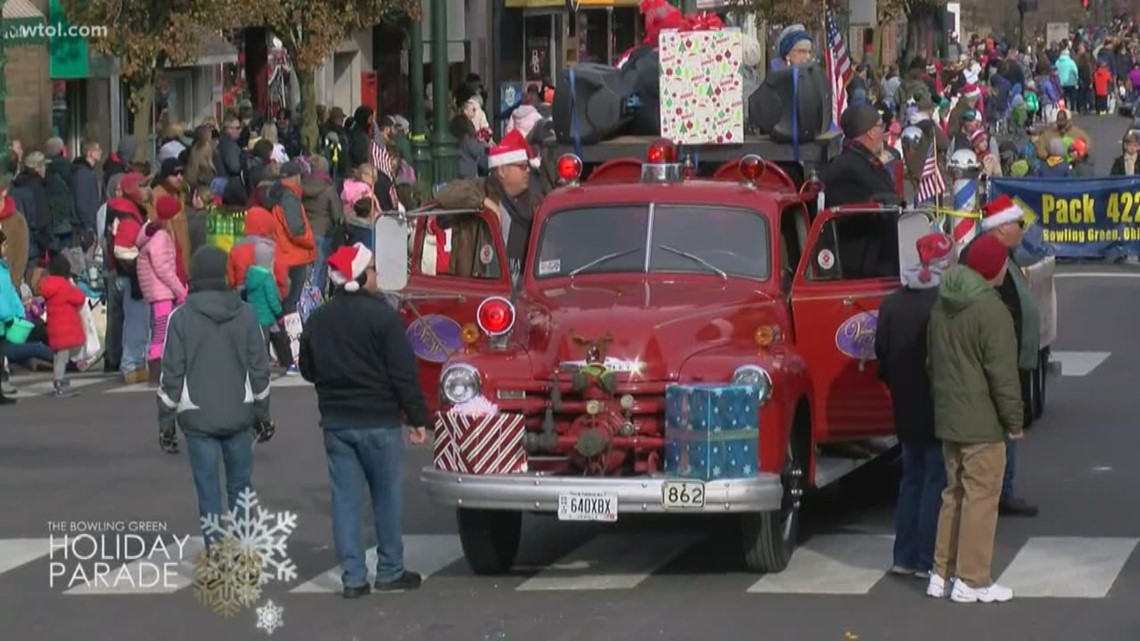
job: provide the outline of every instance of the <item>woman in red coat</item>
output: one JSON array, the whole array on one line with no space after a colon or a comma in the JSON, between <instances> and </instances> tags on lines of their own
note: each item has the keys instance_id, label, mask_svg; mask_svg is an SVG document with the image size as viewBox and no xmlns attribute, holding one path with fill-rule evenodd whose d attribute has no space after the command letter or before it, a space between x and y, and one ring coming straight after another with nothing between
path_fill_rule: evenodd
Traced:
<instances>
[{"instance_id":1,"label":"woman in red coat","mask_svg":"<svg viewBox=\"0 0 1140 641\"><path fill-rule=\"evenodd\" d=\"M45 301L47 317L46 327L49 347L54 353L53 381L54 395L58 397L70 397L76 395L66 377L67 365L74 358L78 357L86 340L80 309L86 302L86 295L71 281L71 264L65 254L56 254L51 258L48 269L49 274L39 282L39 292Z\"/></svg>"}]
</instances>

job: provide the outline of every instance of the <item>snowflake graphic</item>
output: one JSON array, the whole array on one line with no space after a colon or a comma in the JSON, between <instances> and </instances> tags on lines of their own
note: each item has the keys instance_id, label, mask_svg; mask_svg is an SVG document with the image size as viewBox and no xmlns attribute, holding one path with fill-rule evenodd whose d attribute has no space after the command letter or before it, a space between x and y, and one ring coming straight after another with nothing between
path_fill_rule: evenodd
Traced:
<instances>
[{"instance_id":1,"label":"snowflake graphic","mask_svg":"<svg viewBox=\"0 0 1140 641\"><path fill-rule=\"evenodd\" d=\"M198 601L225 618L231 617L241 609L252 607L261 595L260 581L262 570L262 561L256 550L243 548L235 537L225 537L211 545L208 552L202 552L195 561L194 593Z\"/></svg>"},{"instance_id":2,"label":"snowflake graphic","mask_svg":"<svg viewBox=\"0 0 1140 641\"><path fill-rule=\"evenodd\" d=\"M260 630L264 630L267 635L272 635L276 630L284 626L283 616L284 608L275 604L271 599L256 609L257 621L256 627Z\"/></svg>"},{"instance_id":3,"label":"snowflake graphic","mask_svg":"<svg viewBox=\"0 0 1140 641\"><path fill-rule=\"evenodd\" d=\"M297 579L297 568L287 554L287 539L297 526L297 514L287 511L273 513L262 507L254 491L247 487L240 494L236 504L227 515L208 515L200 518L204 535L208 537L214 536L231 537L237 540L242 550L251 550L257 554L261 563L259 585L263 585L272 580L291 581Z\"/></svg>"}]
</instances>

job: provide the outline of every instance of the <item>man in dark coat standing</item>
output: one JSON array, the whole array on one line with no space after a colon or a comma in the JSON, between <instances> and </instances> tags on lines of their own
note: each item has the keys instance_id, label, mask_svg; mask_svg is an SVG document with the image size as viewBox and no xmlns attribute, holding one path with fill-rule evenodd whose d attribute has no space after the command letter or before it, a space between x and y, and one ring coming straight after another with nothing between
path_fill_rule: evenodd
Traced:
<instances>
[{"instance_id":1,"label":"man in dark coat standing","mask_svg":"<svg viewBox=\"0 0 1140 641\"><path fill-rule=\"evenodd\" d=\"M938 299L941 274L957 261L954 239L945 234L934 233L922 237L916 242L920 263L905 269L902 275L906 285L892 294L880 304L875 341L876 358L879 364L879 375L887 384L891 392L896 433L902 445L903 468L896 510L896 529L892 573L928 578L932 564L942 492L946 485L946 473L941 444L935 436L934 413L931 384L927 368L927 328L932 308Z\"/></svg>"},{"instance_id":2,"label":"man in dark coat standing","mask_svg":"<svg viewBox=\"0 0 1140 641\"><path fill-rule=\"evenodd\" d=\"M840 124L845 138L844 150L822 169L821 177L825 187L826 206L833 206L874 201L892 203L898 202L897 186L894 179L881 159L885 135L882 119L877 109L867 104L859 104L848 108L842 115Z\"/></svg>"},{"instance_id":3,"label":"man in dark coat standing","mask_svg":"<svg viewBox=\"0 0 1140 641\"><path fill-rule=\"evenodd\" d=\"M984 235L994 235L1009 251L1008 266L1004 278L997 286L997 291L1011 314L1019 347L1019 371L1023 404L1025 408L1024 426L1028 427L1032 420L1032 405L1028 402L1032 370L1037 367L1040 349L1038 338L1040 330L1040 316L1020 268L1013 259L1013 250L1020 246L1023 234L1023 213L1008 196L1003 195L983 207L981 229ZM1006 462L999 508L1001 515L1035 517L1038 513L1037 506L1016 495L1015 490L1017 451L1016 443L1008 443L1006 449ZM962 260L968 255L976 239L962 249Z\"/></svg>"}]
</instances>

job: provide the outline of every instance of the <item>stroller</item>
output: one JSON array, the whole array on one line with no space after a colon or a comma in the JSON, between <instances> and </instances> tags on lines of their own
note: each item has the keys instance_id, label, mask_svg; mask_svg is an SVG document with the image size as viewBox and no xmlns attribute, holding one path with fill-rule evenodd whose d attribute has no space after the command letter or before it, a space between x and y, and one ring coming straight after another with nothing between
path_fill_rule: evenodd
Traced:
<instances>
[{"instance_id":1,"label":"stroller","mask_svg":"<svg viewBox=\"0 0 1140 641\"><path fill-rule=\"evenodd\" d=\"M77 234L75 245L62 251L71 263L72 275L77 287L83 291L87 298L87 304L81 311L86 339L83 352L75 362L80 371L86 370L102 358L103 352L100 338L104 335L107 315L106 309L107 297L104 278L103 261L103 249L94 233L85 230Z\"/></svg>"}]
</instances>

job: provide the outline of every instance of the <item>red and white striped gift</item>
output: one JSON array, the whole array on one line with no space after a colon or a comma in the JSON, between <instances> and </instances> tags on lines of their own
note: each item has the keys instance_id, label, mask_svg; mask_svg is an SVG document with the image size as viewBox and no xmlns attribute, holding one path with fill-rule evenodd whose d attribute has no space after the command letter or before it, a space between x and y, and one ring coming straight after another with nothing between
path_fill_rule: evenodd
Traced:
<instances>
[{"instance_id":1,"label":"red and white striped gift","mask_svg":"<svg viewBox=\"0 0 1140 641\"><path fill-rule=\"evenodd\" d=\"M525 432L525 417L520 414L499 413L475 416L450 412L437 414L435 427L434 464L436 469L459 473L484 475L524 472L527 468L527 461L523 443L523 436Z\"/></svg>"}]
</instances>

